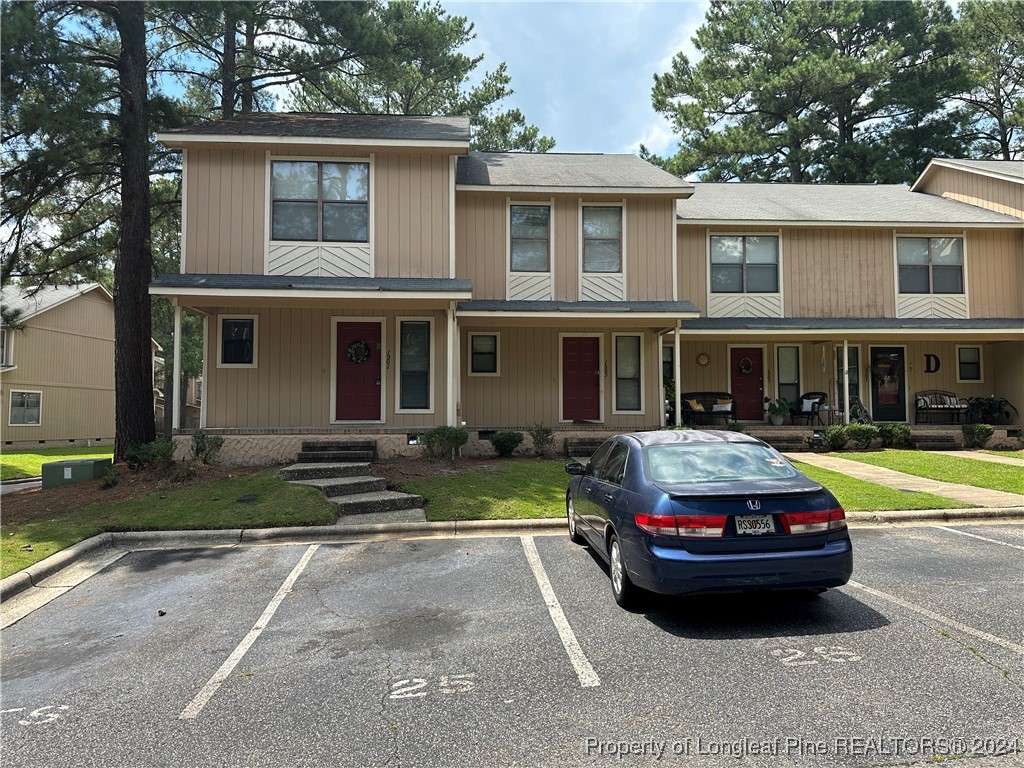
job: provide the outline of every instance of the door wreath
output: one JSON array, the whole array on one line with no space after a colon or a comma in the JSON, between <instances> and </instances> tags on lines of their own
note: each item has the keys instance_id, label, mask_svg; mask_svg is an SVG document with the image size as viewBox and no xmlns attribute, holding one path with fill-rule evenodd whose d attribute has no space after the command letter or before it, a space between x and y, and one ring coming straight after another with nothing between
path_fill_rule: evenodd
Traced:
<instances>
[{"instance_id":1,"label":"door wreath","mask_svg":"<svg viewBox=\"0 0 1024 768\"><path fill-rule=\"evenodd\" d=\"M743 357L739 362L739 371L743 374L749 374L753 372L754 367L752 361L749 357Z\"/></svg>"},{"instance_id":2,"label":"door wreath","mask_svg":"<svg viewBox=\"0 0 1024 768\"><path fill-rule=\"evenodd\" d=\"M370 356L370 347L364 340L356 340L349 345L347 349L347 355L349 360L358 364L364 363Z\"/></svg>"}]
</instances>

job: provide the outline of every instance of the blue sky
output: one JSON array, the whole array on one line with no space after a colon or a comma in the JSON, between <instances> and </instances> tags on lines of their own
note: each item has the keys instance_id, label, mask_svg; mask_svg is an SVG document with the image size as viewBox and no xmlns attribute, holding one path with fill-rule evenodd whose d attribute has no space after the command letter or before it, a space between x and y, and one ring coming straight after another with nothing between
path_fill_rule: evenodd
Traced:
<instances>
[{"instance_id":1,"label":"blue sky","mask_svg":"<svg viewBox=\"0 0 1024 768\"><path fill-rule=\"evenodd\" d=\"M668 122L653 110L650 96L654 74L667 71L672 56L681 50L693 57L692 36L702 22L708 2L442 2L450 14L465 16L475 25L476 38L466 48L467 55L485 54L480 68L490 71L505 60L515 94L504 104L520 108L528 120L557 141L555 152L635 152L641 143L660 155L670 151L674 143Z\"/></svg>"}]
</instances>

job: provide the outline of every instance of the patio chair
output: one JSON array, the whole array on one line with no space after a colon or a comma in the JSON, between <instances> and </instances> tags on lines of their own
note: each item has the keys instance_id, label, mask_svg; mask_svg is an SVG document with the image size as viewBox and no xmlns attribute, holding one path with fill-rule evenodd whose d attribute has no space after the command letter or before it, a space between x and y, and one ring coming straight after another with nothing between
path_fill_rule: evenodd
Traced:
<instances>
[{"instance_id":1,"label":"patio chair","mask_svg":"<svg viewBox=\"0 0 1024 768\"><path fill-rule=\"evenodd\" d=\"M827 402L827 393L819 391L803 393L790 410L791 421L795 424L800 420L809 425L815 422L819 424L823 423L819 413L821 406Z\"/></svg>"}]
</instances>

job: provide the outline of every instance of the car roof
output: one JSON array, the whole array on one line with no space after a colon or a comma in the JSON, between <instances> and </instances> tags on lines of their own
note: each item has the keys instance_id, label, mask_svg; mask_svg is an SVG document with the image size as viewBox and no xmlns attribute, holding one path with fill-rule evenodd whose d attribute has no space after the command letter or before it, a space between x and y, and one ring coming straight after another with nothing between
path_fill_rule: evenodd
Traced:
<instances>
[{"instance_id":1,"label":"car roof","mask_svg":"<svg viewBox=\"0 0 1024 768\"><path fill-rule=\"evenodd\" d=\"M757 438L743 433L729 430L708 430L686 429L680 430L664 430L628 433L619 436L630 438L638 442L641 446L682 444L713 444L762 443Z\"/></svg>"}]
</instances>

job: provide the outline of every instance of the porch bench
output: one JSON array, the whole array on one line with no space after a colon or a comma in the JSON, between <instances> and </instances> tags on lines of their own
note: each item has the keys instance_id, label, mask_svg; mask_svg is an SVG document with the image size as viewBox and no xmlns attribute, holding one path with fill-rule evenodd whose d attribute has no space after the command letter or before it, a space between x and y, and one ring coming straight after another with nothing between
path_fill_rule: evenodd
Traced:
<instances>
[{"instance_id":1,"label":"porch bench","mask_svg":"<svg viewBox=\"0 0 1024 768\"><path fill-rule=\"evenodd\" d=\"M915 423L921 423L923 418L927 419L928 423L933 423L934 415L940 414L950 416L950 422L960 422L962 416L966 414L968 409L968 403L966 399L957 397L955 393L942 390L923 390L915 393Z\"/></svg>"},{"instance_id":2,"label":"porch bench","mask_svg":"<svg viewBox=\"0 0 1024 768\"><path fill-rule=\"evenodd\" d=\"M681 423L713 423L715 419L721 417L726 424L731 420L735 421L734 403L731 393L725 392L689 392L680 394L681 412ZM722 404L718 401L729 401ZM694 408L695 403L700 408Z\"/></svg>"}]
</instances>

